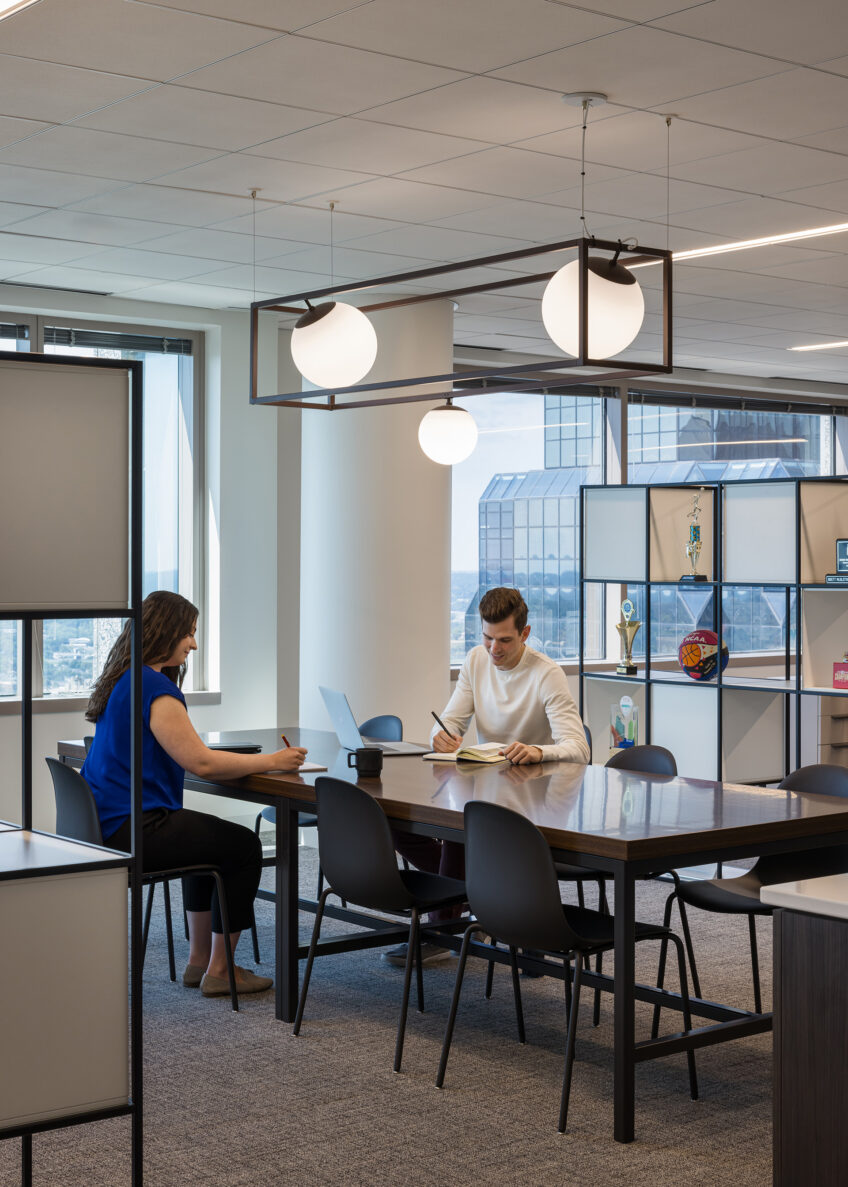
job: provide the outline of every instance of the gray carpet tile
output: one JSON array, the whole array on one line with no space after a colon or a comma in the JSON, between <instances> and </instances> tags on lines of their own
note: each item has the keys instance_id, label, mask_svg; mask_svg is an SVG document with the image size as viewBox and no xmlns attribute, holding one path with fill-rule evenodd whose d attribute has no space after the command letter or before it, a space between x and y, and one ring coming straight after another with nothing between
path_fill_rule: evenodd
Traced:
<instances>
[{"instance_id":1,"label":"gray carpet tile","mask_svg":"<svg viewBox=\"0 0 848 1187\"><path fill-rule=\"evenodd\" d=\"M593 1184L692 1187L763 1187L771 1181L771 1035L759 1036L697 1053L701 1100L690 1101L684 1056L643 1064L637 1070L637 1142L623 1147L612 1139L612 998L604 994L600 1027L591 1027L591 993L581 1011L568 1134L556 1133L564 1038L563 986L552 978L521 980L528 1042L517 1044L509 972L499 967L492 1001L483 1000L485 964L471 961L443 1092L433 1084L456 965L454 959L425 971L425 1015L411 1009L402 1075L391 1072L402 972L382 962L377 951L324 957L316 963L301 1037L273 1018L273 991L244 999L237 1015L224 999L209 1000L168 980L161 899L145 968L145 1182L153 1187L365 1185ZM128 1119L116 1119L34 1137L35 1183L42 1187L130 1187ZM705 997L752 1007L746 922L692 911L693 933ZM637 890L638 918L660 920L667 886L642 882ZM19 1142L0 1143L0 1185L19 1184ZM272 971L273 907L257 904L264 971ZM771 921L759 921L764 997L771 1002ZM647 982L655 976L657 944L642 944L637 951L637 976ZM315 851L303 850L303 885L311 893L315 884ZM647 1035L651 1011L637 1005L637 1034ZM241 962L252 967L247 936L238 951ZM302 937L308 939L313 917L301 915ZM178 927L178 970L187 952Z\"/></svg>"}]
</instances>

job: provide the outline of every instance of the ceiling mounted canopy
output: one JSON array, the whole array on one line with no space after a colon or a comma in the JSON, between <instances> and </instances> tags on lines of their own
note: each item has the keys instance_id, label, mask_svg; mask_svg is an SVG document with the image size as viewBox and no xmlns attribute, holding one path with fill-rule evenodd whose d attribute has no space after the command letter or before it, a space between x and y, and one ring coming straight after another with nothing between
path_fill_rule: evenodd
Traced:
<instances>
[{"instance_id":1,"label":"ceiling mounted canopy","mask_svg":"<svg viewBox=\"0 0 848 1187\"><path fill-rule=\"evenodd\" d=\"M320 388L345 387L356 384L368 374L374 363L377 353L377 336L367 316L354 306L341 302L331 301L314 306L307 300L307 311L297 321L291 336L291 353L298 370L311 383Z\"/></svg>"}]
</instances>

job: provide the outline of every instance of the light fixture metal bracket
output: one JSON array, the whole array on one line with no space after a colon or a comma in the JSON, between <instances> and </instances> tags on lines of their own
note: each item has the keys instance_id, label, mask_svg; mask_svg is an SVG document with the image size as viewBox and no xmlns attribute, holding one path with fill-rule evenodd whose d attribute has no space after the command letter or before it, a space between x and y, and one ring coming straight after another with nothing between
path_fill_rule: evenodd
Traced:
<instances>
[{"instance_id":1,"label":"light fixture metal bracket","mask_svg":"<svg viewBox=\"0 0 848 1187\"><path fill-rule=\"evenodd\" d=\"M435 402L446 397L534 391L551 386L550 372L592 368L594 373L562 378L562 387L591 383L616 382L649 374L669 374L672 370L672 252L663 249L581 237L498 254L335 286L251 302L250 311L250 403L331 411L414 402ZM581 351L576 358L551 357L541 378L538 358L531 363L507 366L489 366L429 375L403 376L379 382L366 379L347 387L262 395L258 391L258 345L260 313L271 312L302 316L304 303L377 290L416 282L547 254L574 251L579 262L578 339ZM611 359L590 358L588 350L588 284L590 252L609 253L619 259L618 267L660 263L662 267L662 361L624 363ZM462 285L375 301L357 306L366 313L474 294L503 291L548 281L557 269L503 278L503 274L490 282ZM446 385L442 390L401 394L402 389L435 384Z\"/></svg>"}]
</instances>

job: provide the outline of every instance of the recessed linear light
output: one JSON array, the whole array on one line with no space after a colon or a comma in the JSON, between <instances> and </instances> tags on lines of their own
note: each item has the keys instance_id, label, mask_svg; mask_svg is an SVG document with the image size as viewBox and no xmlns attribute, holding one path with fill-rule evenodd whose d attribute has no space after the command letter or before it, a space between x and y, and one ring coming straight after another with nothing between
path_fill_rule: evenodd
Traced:
<instances>
[{"instance_id":1,"label":"recessed linear light","mask_svg":"<svg viewBox=\"0 0 848 1187\"><path fill-rule=\"evenodd\" d=\"M30 6L35 3L39 2L39 0L12 0L12 2L7 2L7 0L0 0L0 20L4 19L25 8Z\"/></svg>"},{"instance_id":2,"label":"recessed linear light","mask_svg":"<svg viewBox=\"0 0 848 1187\"><path fill-rule=\"evenodd\" d=\"M804 345L788 347L788 350L800 352L825 350L848 347L848 340L824 343Z\"/></svg>"},{"instance_id":3,"label":"recessed linear light","mask_svg":"<svg viewBox=\"0 0 848 1187\"><path fill-rule=\"evenodd\" d=\"M848 223L842 223L804 229L768 236L676 252L672 253L673 260L678 262L747 250L761 247L798 241L819 237L848 232ZM662 261L651 260L628 265L631 271L642 267L653 266Z\"/></svg>"},{"instance_id":4,"label":"recessed linear light","mask_svg":"<svg viewBox=\"0 0 848 1187\"><path fill-rule=\"evenodd\" d=\"M783 438L706 442L675 443L652 445L628 449L629 454L653 451L660 451L674 449L699 448L709 444L720 446L754 445L800 443L806 443L808 439L804 438L787 438ZM695 459L714 461L715 459ZM761 459L746 459L753 461Z\"/></svg>"}]
</instances>

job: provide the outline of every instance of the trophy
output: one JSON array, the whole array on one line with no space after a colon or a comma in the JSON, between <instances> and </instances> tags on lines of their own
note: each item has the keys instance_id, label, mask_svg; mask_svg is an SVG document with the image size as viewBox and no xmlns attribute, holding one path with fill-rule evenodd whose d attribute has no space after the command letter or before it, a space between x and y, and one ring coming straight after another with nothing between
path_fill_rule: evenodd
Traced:
<instances>
[{"instance_id":1,"label":"trophy","mask_svg":"<svg viewBox=\"0 0 848 1187\"><path fill-rule=\"evenodd\" d=\"M632 659L632 648L635 637L641 625L641 621L632 619L636 609L631 600L627 599L622 604L621 609L622 621L616 624L616 628L621 638L624 653L623 658L616 668L617 675L634 676L638 671Z\"/></svg>"},{"instance_id":2,"label":"trophy","mask_svg":"<svg viewBox=\"0 0 848 1187\"><path fill-rule=\"evenodd\" d=\"M689 529L689 539L684 548L684 552L690 563L691 571L680 578L680 582L707 582L707 577L697 571L697 562L702 548L701 535L701 528L698 521L702 509L698 506L703 491L698 491L693 496L693 506L687 517L692 520Z\"/></svg>"}]
</instances>

